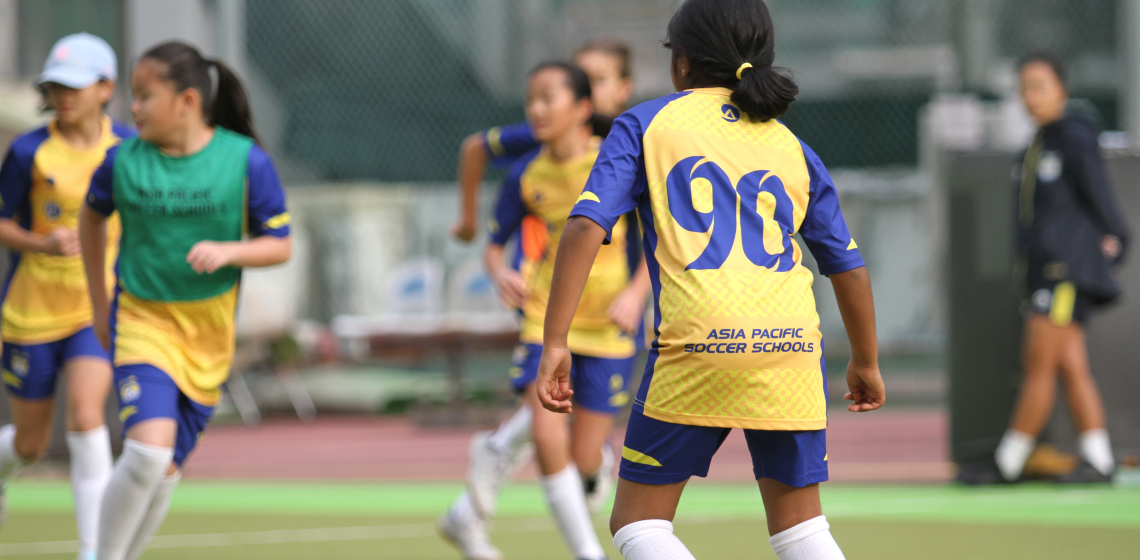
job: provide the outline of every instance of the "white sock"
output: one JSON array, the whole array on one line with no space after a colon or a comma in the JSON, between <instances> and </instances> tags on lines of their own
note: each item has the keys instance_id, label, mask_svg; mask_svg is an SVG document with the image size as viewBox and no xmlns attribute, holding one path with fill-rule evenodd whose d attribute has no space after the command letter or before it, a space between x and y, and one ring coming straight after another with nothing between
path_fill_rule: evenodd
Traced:
<instances>
[{"instance_id":1,"label":"white sock","mask_svg":"<svg viewBox=\"0 0 1140 560\"><path fill-rule=\"evenodd\" d=\"M844 556L829 531L829 526L825 517L821 515L772 536L769 540L770 544L780 560L843 560Z\"/></svg>"},{"instance_id":2,"label":"white sock","mask_svg":"<svg viewBox=\"0 0 1140 560\"><path fill-rule=\"evenodd\" d=\"M533 412L529 406L521 406L488 437L488 445L497 452L504 453L516 453L531 441L531 429L533 417Z\"/></svg>"},{"instance_id":3,"label":"white sock","mask_svg":"<svg viewBox=\"0 0 1140 560\"><path fill-rule=\"evenodd\" d=\"M453 520L461 524L468 524L476 522L482 522L483 520L474 505L467 490L464 490L453 502L449 509L449 514Z\"/></svg>"},{"instance_id":4,"label":"white sock","mask_svg":"<svg viewBox=\"0 0 1140 560\"><path fill-rule=\"evenodd\" d=\"M181 477L181 471L177 471L173 474L165 476L159 484L143 519L128 549L125 560L137 560L143 553L147 545L162 524L169 509L172 494Z\"/></svg>"},{"instance_id":5,"label":"white sock","mask_svg":"<svg viewBox=\"0 0 1140 560\"><path fill-rule=\"evenodd\" d=\"M1009 429L1005 433L994 455L995 461L1003 477L1010 481L1016 480L1021 474L1026 462L1035 447L1035 437L1013 429Z\"/></svg>"},{"instance_id":6,"label":"white sock","mask_svg":"<svg viewBox=\"0 0 1140 560\"><path fill-rule=\"evenodd\" d=\"M1078 443L1080 456L1090 463L1097 471L1104 475L1110 475L1116 466L1107 430L1102 428L1083 431L1078 436Z\"/></svg>"},{"instance_id":7,"label":"white sock","mask_svg":"<svg viewBox=\"0 0 1140 560\"><path fill-rule=\"evenodd\" d=\"M83 432L66 432L66 440L70 456L70 471L81 557L94 551L97 539L100 504L112 470L112 457L108 430L105 425Z\"/></svg>"},{"instance_id":8,"label":"white sock","mask_svg":"<svg viewBox=\"0 0 1140 560\"><path fill-rule=\"evenodd\" d=\"M16 452L14 445L15 434L16 430L14 425L8 424L0 428L0 483L2 483L16 472L21 467L28 462Z\"/></svg>"},{"instance_id":9,"label":"white sock","mask_svg":"<svg viewBox=\"0 0 1140 560\"><path fill-rule=\"evenodd\" d=\"M540 476L540 481L548 504L561 534L576 559L604 559L605 555L593 526L586 504L582 482L575 466L571 464L558 473L548 476Z\"/></svg>"},{"instance_id":10,"label":"white sock","mask_svg":"<svg viewBox=\"0 0 1140 560\"><path fill-rule=\"evenodd\" d=\"M97 555L98 560L125 560L128 548L139 530L159 486L173 459L173 449L144 444L128 438L124 443L124 450L115 467L104 494L100 510L100 520L98 532Z\"/></svg>"},{"instance_id":11,"label":"white sock","mask_svg":"<svg viewBox=\"0 0 1140 560\"><path fill-rule=\"evenodd\" d=\"M626 560L695 560L693 555L673 533L673 526L670 521L662 520L645 520L632 523L621 528L615 533L613 541L615 546Z\"/></svg>"}]
</instances>

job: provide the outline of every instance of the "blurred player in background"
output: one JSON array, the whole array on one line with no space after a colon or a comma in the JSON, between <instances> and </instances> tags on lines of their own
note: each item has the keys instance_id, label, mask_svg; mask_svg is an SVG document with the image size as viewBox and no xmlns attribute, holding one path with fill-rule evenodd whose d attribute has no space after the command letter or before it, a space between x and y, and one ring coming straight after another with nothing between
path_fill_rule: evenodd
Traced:
<instances>
[{"instance_id":1,"label":"blurred player in background","mask_svg":"<svg viewBox=\"0 0 1140 560\"><path fill-rule=\"evenodd\" d=\"M61 38L54 46L36 83L53 115L48 124L15 139L0 170L0 242L12 252L0 310L0 328L3 340L3 379L10 395L13 423L0 429L0 525L5 513L3 482L19 467L39 458L47 449L51 431L53 395L60 372L67 378L66 429L81 559L93 557L101 498L112 468L110 442L104 414L112 374L108 355L92 330L92 310L77 235L78 217L94 172L108 148L134 133L103 113L115 90L117 59L111 47L101 38L82 33ZM109 221L106 250L113 257L118 248L119 226L117 217ZM107 266L102 270L113 281L113 267Z\"/></svg>"},{"instance_id":2,"label":"blurred player in background","mask_svg":"<svg viewBox=\"0 0 1140 560\"><path fill-rule=\"evenodd\" d=\"M465 242L473 240L479 229L478 194L489 162L499 167L507 167L519 158L540 146L527 122L523 121L472 134L465 139L459 153L459 180L461 203L461 219L451 230L454 236ZM581 46L574 54L574 60L590 77L595 114L604 117L614 118L625 110L632 94L631 51L625 43L610 39L597 39Z\"/></svg>"},{"instance_id":3,"label":"blurred player in background","mask_svg":"<svg viewBox=\"0 0 1140 560\"><path fill-rule=\"evenodd\" d=\"M500 293L509 304L523 309L523 324L512 373L514 386L533 409L536 405L533 385L541 352L542 324L554 264L556 244L573 203L578 199L595 160L601 139L592 135L590 83L583 70L568 62L540 64L530 75L526 108L529 125L543 145L514 164L502 189L491 226L491 242L485 253L485 263ZM570 424L567 419L538 408L533 415L533 432L543 489L557 525L576 559L599 559L605 556L591 522L583 480L599 479L602 473L612 472L613 458L607 442L615 413L629 401L626 386L638 345L630 326L622 327L609 316L614 299L633 290L644 301L649 283L632 281L623 237L629 224L623 219L618 225L618 239L591 263L586 263L589 279L581 310L574 318L569 345L574 350L574 380L581 409ZM528 215L540 219L551 240L535 258L533 271L526 277L504 264L503 248ZM441 518L440 526L468 558L497 558L501 555L489 544L459 534L464 528L482 530L483 519L470 519L475 505L461 503L470 497L466 494Z\"/></svg>"},{"instance_id":4,"label":"blurred player in background","mask_svg":"<svg viewBox=\"0 0 1140 560\"><path fill-rule=\"evenodd\" d=\"M1059 479L1064 482L1109 482L1115 468L1102 399L1090 372L1084 326L1092 310L1117 298L1121 291L1112 269L1122 260L1129 236L1127 227L1118 211L1099 151L1097 126L1085 116L1065 113L1068 99L1064 70L1058 58L1042 52L1025 57L1019 64L1022 98L1040 130L1023 156L1017 188L1018 266L1016 276L1026 312L1023 354L1024 379L1011 423L995 453L995 464L1006 481L1018 480L1034 445L1054 409L1058 373L1066 388L1070 411L1077 427L1081 464L1074 472Z\"/></svg>"},{"instance_id":5,"label":"blurred player in background","mask_svg":"<svg viewBox=\"0 0 1140 560\"><path fill-rule=\"evenodd\" d=\"M283 191L270 158L257 144L246 94L236 75L222 62L203 58L197 50L180 42L157 45L143 54L131 75L132 113L140 135L110 150L94 176L81 218L80 238L94 305L95 328L100 340L111 350L125 434L124 451L116 465L103 498L98 541L98 560L137 559L164 519L181 467L202 433L220 397L220 386L228 377L235 345L234 319L241 268L277 265L290 257L289 221ZM117 210L121 216L123 236L118 264L119 282L111 302L101 272L106 265L106 218Z\"/></svg>"},{"instance_id":6,"label":"blurred player in background","mask_svg":"<svg viewBox=\"0 0 1140 560\"><path fill-rule=\"evenodd\" d=\"M676 93L635 107L617 119L563 234L546 317L544 345L537 386L542 404L550 410L570 412L572 359L567 334L594 256L611 237L620 217L636 207L643 223L655 298L657 336L627 430L616 500L610 524L615 546L628 560L693 559L692 555L673 533L672 522L683 488L691 476L706 476L712 457L732 428L744 428L766 512L771 545L781 560L831 560L844 558L822 513L817 484L827 479L826 388L822 342L812 291L813 273L802 265L802 252L792 237L798 231L816 259L821 274L830 276L853 351L847 374L852 411L875 410L883 404L886 393L878 370L874 310L869 276L840 211L836 190L821 160L775 118L784 113L799 91L794 82L774 67L774 33L769 12L761 0L687 0L671 19L667 34Z\"/></svg>"}]
</instances>

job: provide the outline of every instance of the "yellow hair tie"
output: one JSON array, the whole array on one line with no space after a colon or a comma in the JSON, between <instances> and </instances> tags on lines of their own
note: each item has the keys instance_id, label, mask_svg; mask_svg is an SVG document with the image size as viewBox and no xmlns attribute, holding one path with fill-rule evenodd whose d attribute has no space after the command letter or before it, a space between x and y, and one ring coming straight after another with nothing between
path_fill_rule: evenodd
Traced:
<instances>
[{"instance_id":1,"label":"yellow hair tie","mask_svg":"<svg viewBox=\"0 0 1140 560\"><path fill-rule=\"evenodd\" d=\"M737 79L740 80L742 76L743 71L748 68L752 68L754 66L746 61L737 69L736 74Z\"/></svg>"}]
</instances>

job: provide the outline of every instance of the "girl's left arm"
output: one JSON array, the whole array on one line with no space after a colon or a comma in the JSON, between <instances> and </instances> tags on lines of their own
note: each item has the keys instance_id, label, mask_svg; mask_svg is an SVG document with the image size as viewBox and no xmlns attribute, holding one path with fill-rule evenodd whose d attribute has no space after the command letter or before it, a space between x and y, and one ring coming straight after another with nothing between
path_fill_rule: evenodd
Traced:
<instances>
[{"instance_id":1,"label":"girl's left arm","mask_svg":"<svg viewBox=\"0 0 1140 560\"><path fill-rule=\"evenodd\" d=\"M249 240L229 242L202 241L194 245L187 256L187 261L197 273L212 273L225 266L239 268L272 266L286 262L291 256L292 248L291 238L263 235Z\"/></svg>"}]
</instances>

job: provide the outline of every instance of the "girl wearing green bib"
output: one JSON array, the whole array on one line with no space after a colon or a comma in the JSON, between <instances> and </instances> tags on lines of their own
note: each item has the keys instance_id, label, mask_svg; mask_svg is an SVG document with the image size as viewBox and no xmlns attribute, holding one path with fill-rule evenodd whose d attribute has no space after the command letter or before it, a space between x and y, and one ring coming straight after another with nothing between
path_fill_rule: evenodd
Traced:
<instances>
[{"instance_id":1,"label":"girl wearing green bib","mask_svg":"<svg viewBox=\"0 0 1140 560\"><path fill-rule=\"evenodd\" d=\"M80 221L80 238L91 291L96 335L111 353L125 436L124 451L115 468L102 501L97 549L99 560L136 559L163 521L181 467L210 418L228 374L234 351L234 318L241 267L281 264L290 257L289 221L283 191L269 156L256 145L246 93L235 75L222 62L206 59L186 44L172 42L155 46L143 55L131 75L132 111L140 135L110 150L94 177ZM118 210L123 231L118 262L119 281L109 302L103 277L106 217Z\"/></svg>"}]
</instances>

